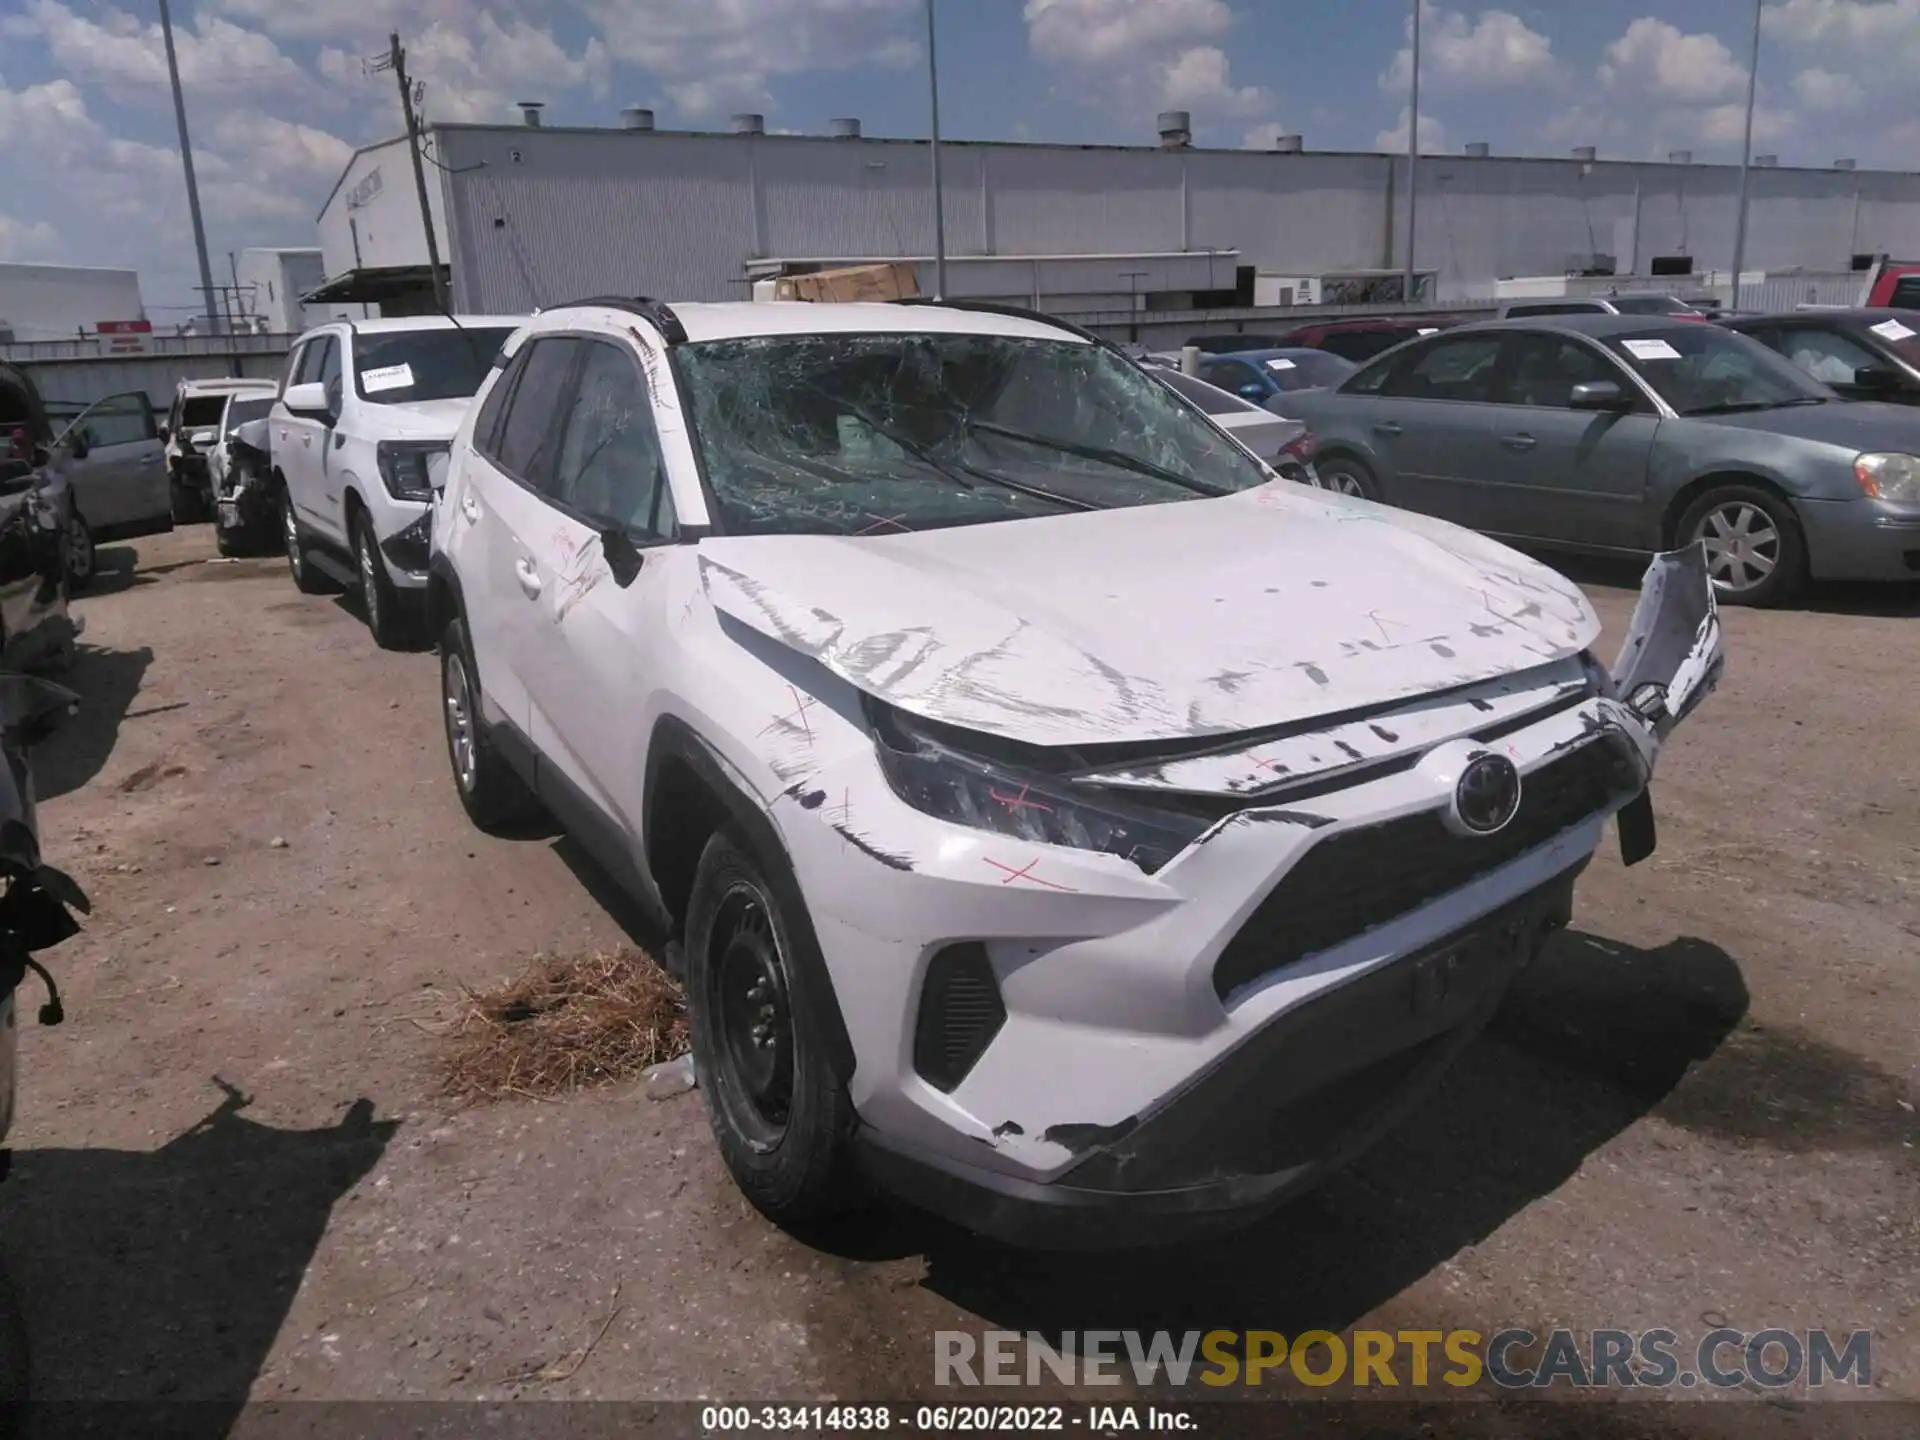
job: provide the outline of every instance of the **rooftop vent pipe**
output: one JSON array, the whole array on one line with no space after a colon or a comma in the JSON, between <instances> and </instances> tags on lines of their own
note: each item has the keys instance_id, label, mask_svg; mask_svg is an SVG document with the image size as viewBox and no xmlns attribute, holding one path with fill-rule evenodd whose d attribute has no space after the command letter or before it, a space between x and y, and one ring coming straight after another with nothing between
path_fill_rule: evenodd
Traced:
<instances>
[{"instance_id":1,"label":"rooftop vent pipe","mask_svg":"<svg viewBox=\"0 0 1920 1440\"><path fill-rule=\"evenodd\" d=\"M1276 153L1300 154L1304 148L1303 136L1297 134L1281 134L1274 137L1273 148Z\"/></svg>"},{"instance_id":2,"label":"rooftop vent pipe","mask_svg":"<svg viewBox=\"0 0 1920 1440\"><path fill-rule=\"evenodd\" d=\"M1590 163L1596 160L1597 156L1596 147L1589 145L1574 147L1572 155L1575 160L1585 163Z\"/></svg>"},{"instance_id":3,"label":"rooftop vent pipe","mask_svg":"<svg viewBox=\"0 0 1920 1440\"><path fill-rule=\"evenodd\" d=\"M1693 158L1691 150L1683 149L1676 149L1669 152L1668 159L1669 163L1681 165L1691 164Z\"/></svg>"},{"instance_id":4,"label":"rooftop vent pipe","mask_svg":"<svg viewBox=\"0 0 1920 1440\"><path fill-rule=\"evenodd\" d=\"M745 135L756 135L764 133L764 117L757 113L740 113L732 116L732 124L735 133Z\"/></svg>"},{"instance_id":5,"label":"rooftop vent pipe","mask_svg":"<svg viewBox=\"0 0 1920 1440\"><path fill-rule=\"evenodd\" d=\"M830 120L830 132L835 138L850 139L857 139L861 137L861 121L856 117L843 117Z\"/></svg>"},{"instance_id":6,"label":"rooftop vent pipe","mask_svg":"<svg viewBox=\"0 0 1920 1440\"><path fill-rule=\"evenodd\" d=\"M1190 113L1178 110L1159 113L1157 120L1161 149L1177 149L1189 146L1192 139Z\"/></svg>"},{"instance_id":7,"label":"rooftop vent pipe","mask_svg":"<svg viewBox=\"0 0 1920 1440\"><path fill-rule=\"evenodd\" d=\"M1488 142L1481 141L1479 142L1469 142L1465 147L1465 156L1472 158L1487 158L1490 154L1490 146Z\"/></svg>"},{"instance_id":8,"label":"rooftop vent pipe","mask_svg":"<svg viewBox=\"0 0 1920 1440\"><path fill-rule=\"evenodd\" d=\"M1850 171L1856 169L1856 161L1852 158L1835 159L1833 168L1837 170Z\"/></svg>"},{"instance_id":9,"label":"rooftop vent pipe","mask_svg":"<svg viewBox=\"0 0 1920 1440\"><path fill-rule=\"evenodd\" d=\"M1757 167L1777 167L1779 162L1778 154L1760 154L1753 157L1752 164Z\"/></svg>"},{"instance_id":10,"label":"rooftop vent pipe","mask_svg":"<svg viewBox=\"0 0 1920 1440\"><path fill-rule=\"evenodd\" d=\"M650 131L654 129L655 122L654 113L651 109L637 106L626 107L620 112L623 128L630 131Z\"/></svg>"},{"instance_id":11,"label":"rooftop vent pipe","mask_svg":"<svg viewBox=\"0 0 1920 1440\"><path fill-rule=\"evenodd\" d=\"M529 127L538 128L541 124L541 112L543 108L543 102L524 102L518 102L522 112L524 124Z\"/></svg>"}]
</instances>

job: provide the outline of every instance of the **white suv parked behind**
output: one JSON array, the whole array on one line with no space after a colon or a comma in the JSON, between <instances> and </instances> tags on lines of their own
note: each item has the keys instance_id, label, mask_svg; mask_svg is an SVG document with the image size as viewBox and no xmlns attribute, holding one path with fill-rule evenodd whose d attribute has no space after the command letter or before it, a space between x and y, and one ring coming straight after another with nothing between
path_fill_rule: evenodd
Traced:
<instances>
[{"instance_id":1,"label":"white suv parked behind","mask_svg":"<svg viewBox=\"0 0 1920 1440\"><path fill-rule=\"evenodd\" d=\"M435 316L324 324L303 336L290 356L285 386L269 418L269 442L283 537L293 579L300 590L314 594L339 586L360 589L370 630L383 648L405 646L417 629L419 597L426 583L431 478L443 462L448 444L504 341L522 321L512 318Z\"/></svg>"},{"instance_id":2,"label":"white suv parked behind","mask_svg":"<svg viewBox=\"0 0 1920 1440\"><path fill-rule=\"evenodd\" d=\"M456 439L434 515L430 624L439 629L448 748L461 803L483 825L542 804L658 919L685 984L699 1081L723 1158L749 1199L780 1222L800 1221L844 1202L858 1176L984 1233L1050 1247L1160 1240L1256 1214L1325 1174L1392 1123L1489 1016L1512 975L1571 914L1572 886L1616 811L1629 864L1652 849L1651 767L1667 735L1719 678L1720 632L1701 548L1656 559L1615 678L1588 653L1601 627L1577 586L1514 551L1444 522L1286 482L1106 342L1041 316L981 305L597 302L547 309L513 339Z\"/></svg>"}]
</instances>

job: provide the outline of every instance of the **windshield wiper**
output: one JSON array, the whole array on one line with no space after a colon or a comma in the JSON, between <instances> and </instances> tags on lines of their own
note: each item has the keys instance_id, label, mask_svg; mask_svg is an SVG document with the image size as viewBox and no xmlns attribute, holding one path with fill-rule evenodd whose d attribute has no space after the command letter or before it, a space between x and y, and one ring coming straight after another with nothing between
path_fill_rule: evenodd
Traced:
<instances>
[{"instance_id":1,"label":"windshield wiper","mask_svg":"<svg viewBox=\"0 0 1920 1440\"><path fill-rule=\"evenodd\" d=\"M1213 487L1129 454L1104 447L1035 434L985 420L969 419L965 422L969 428L1012 440L1106 464L1167 483L1201 495L1217 498L1232 492Z\"/></svg>"},{"instance_id":2,"label":"windshield wiper","mask_svg":"<svg viewBox=\"0 0 1920 1440\"><path fill-rule=\"evenodd\" d=\"M1781 400L1734 402L1692 408L1680 413L1689 416L1712 415L1760 411L1828 403L1825 398L1808 396Z\"/></svg>"}]
</instances>

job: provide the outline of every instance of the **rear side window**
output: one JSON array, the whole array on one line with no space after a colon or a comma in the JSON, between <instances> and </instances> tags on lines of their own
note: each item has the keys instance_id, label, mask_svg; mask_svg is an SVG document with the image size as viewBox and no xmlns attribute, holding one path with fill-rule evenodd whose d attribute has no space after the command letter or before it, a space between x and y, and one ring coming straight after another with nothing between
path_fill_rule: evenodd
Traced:
<instances>
[{"instance_id":1,"label":"rear side window","mask_svg":"<svg viewBox=\"0 0 1920 1440\"><path fill-rule=\"evenodd\" d=\"M1898 308L1920 309L1920 274L1910 274L1897 279L1888 303L1891 307Z\"/></svg>"},{"instance_id":2,"label":"rear side window","mask_svg":"<svg viewBox=\"0 0 1920 1440\"><path fill-rule=\"evenodd\" d=\"M1510 318L1572 314L1590 314L1602 312L1602 307L1595 302L1544 302L1528 304L1517 304L1508 306L1504 313Z\"/></svg>"},{"instance_id":3,"label":"rear side window","mask_svg":"<svg viewBox=\"0 0 1920 1440\"><path fill-rule=\"evenodd\" d=\"M559 430L559 411L568 376L576 359L579 342L565 338L542 338L530 342L502 422L494 458L504 470L537 489L551 490Z\"/></svg>"},{"instance_id":4,"label":"rear side window","mask_svg":"<svg viewBox=\"0 0 1920 1440\"><path fill-rule=\"evenodd\" d=\"M1493 373L1502 338L1499 333L1437 340L1394 366L1380 393L1397 398L1414 398L1485 403L1493 398Z\"/></svg>"}]
</instances>

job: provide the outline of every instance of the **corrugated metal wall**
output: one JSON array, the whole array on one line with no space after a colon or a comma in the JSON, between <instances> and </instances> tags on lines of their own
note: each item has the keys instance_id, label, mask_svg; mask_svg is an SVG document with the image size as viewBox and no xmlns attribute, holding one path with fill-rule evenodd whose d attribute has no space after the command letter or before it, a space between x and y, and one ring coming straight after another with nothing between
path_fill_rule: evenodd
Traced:
<instances>
[{"instance_id":1,"label":"corrugated metal wall","mask_svg":"<svg viewBox=\"0 0 1920 1440\"><path fill-rule=\"evenodd\" d=\"M439 131L458 300L465 308L511 310L607 291L693 299L745 298L747 259L928 255L933 245L927 146L914 141L453 126ZM949 253L1014 255L1239 249L1242 263L1286 274L1400 265L1404 241L1405 161L1387 156L955 144L943 149ZM1700 271L1730 263L1738 172L1725 167L1432 156L1421 163L1417 260L1438 271L1443 299L1488 294L1496 277L1561 273L1574 254L1614 254L1622 271L1655 255L1691 253ZM1751 268L1841 270L1856 250L1920 254L1920 176L1882 172L1755 170L1747 261Z\"/></svg>"},{"instance_id":2,"label":"corrugated metal wall","mask_svg":"<svg viewBox=\"0 0 1920 1440\"><path fill-rule=\"evenodd\" d=\"M0 359L17 364L30 374L44 401L55 411L69 412L109 395L143 390L156 409L170 408L178 380L235 377L280 379L293 338L287 334L250 337L155 337L151 344L154 353L142 356L102 356L89 345L62 342L0 346Z\"/></svg>"}]
</instances>

